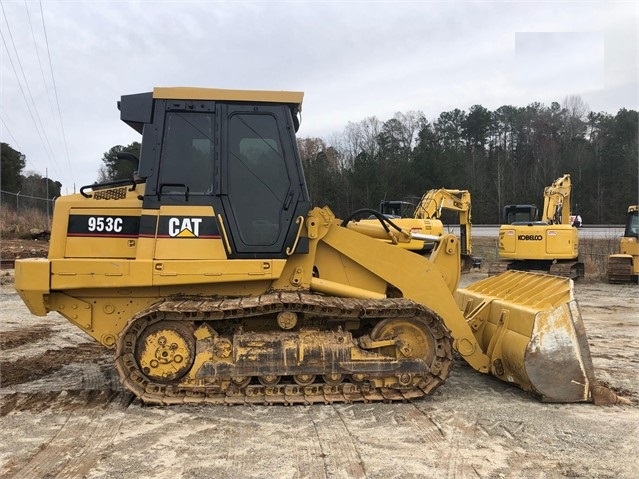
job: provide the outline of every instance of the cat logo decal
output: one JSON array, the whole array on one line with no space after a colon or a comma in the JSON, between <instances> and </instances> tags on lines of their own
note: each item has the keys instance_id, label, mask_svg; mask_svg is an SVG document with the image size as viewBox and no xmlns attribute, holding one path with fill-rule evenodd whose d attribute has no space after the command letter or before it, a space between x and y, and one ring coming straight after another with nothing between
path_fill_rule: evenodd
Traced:
<instances>
[{"instance_id":1,"label":"cat logo decal","mask_svg":"<svg viewBox=\"0 0 639 479\"><path fill-rule=\"evenodd\" d=\"M200 233L200 225L202 221L202 218L193 218L187 217L179 218L173 217L169 219L169 237L199 237Z\"/></svg>"}]
</instances>

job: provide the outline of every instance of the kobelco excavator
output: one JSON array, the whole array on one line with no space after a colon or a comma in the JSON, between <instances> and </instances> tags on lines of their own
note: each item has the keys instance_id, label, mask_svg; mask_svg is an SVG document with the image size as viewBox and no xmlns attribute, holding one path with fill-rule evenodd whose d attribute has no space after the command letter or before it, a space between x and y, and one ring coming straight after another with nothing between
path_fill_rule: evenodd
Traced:
<instances>
[{"instance_id":1,"label":"kobelco excavator","mask_svg":"<svg viewBox=\"0 0 639 479\"><path fill-rule=\"evenodd\" d=\"M595 380L588 344L570 279L511 271L458 291L460 242L453 234L440 236L430 259L352 230L327 208L311 208L296 141L303 96L302 92L229 90L175 87L121 97L119 104L121 119L142 135L140 162L134 179L81 187L79 194L60 197L56 202L48 258L16 261L15 287L33 315L56 311L114 352L115 367L124 386L146 403L283 404L410 400L431 394L450 374L454 350L478 372L489 373L547 401L612 403L618 398Z\"/></svg>"},{"instance_id":2,"label":"kobelco excavator","mask_svg":"<svg viewBox=\"0 0 639 479\"><path fill-rule=\"evenodd\" d=\"M578 229L570 224L571 179L569 174L564 174L544 189L544 204L541 214L541 221L537 217L537 208L533 205L508 205L504 207L504 224L499 228L498 254L501 261L491 264L489 274L495 274L506 270L543 271L552 274L576 279L584 276L584 266L578 257Z\"/></svg>"}]
</instances>

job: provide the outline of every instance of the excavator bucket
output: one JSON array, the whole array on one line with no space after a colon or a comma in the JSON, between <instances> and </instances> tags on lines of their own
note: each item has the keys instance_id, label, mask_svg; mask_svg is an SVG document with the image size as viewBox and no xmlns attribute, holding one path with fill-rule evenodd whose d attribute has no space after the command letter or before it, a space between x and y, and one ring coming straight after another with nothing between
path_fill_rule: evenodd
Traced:
<instances>
[{"instance_id":1,"label":"excavator bucket","mask_svg":"<svg viewBox=\"0 0 639 479\"><path fill-rule=\"evenodd\" d=\"M574 298L572 280L549 275L517 271L509 271L496 276L491 276L456 292L456 300L481 347L490 358L491 374L537 396L544 402L593 402L597 404L613 404L619 401L614 393L597 383L585 330L578 305Z\"/></svg>"}]
</instances>

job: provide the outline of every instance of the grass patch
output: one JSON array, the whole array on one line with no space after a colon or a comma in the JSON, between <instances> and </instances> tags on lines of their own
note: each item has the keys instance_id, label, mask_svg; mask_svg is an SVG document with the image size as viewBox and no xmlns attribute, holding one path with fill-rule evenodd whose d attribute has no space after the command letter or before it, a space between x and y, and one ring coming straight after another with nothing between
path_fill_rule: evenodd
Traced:
<instances>
[{"instance_id":1,"label":"grass patch","mask_svg":"<svg viewBox=\"0 0 639 479\"><path fill-rule=\"evenodd\" d=\"M26 209L19 212L8 208L2 208L0 211L0 237L7 239L27 239L31 238L30 233L31 229L44 230L49 230L49 220L45 212L35 209Z\"/></svg>"}]
</instances>

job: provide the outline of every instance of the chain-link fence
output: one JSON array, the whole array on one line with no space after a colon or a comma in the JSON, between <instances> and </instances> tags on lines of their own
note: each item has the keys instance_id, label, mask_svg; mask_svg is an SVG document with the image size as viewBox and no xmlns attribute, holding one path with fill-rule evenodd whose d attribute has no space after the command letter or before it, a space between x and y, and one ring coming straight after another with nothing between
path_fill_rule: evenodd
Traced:
<instances>
[{"instance_id":1,"label":"chain-link fence","mask_svg":"<svg viewBox=\"0 0 639 479\"><path fill-rule=\"evenodd\" d=\"M13 210L19 214L31 210L37 210L50 217L53 212L53 209L55 198L51 199L23 194L20 192L17 193L0 190L0 203L3 209Z\"/></svg>"}]
</instances>

